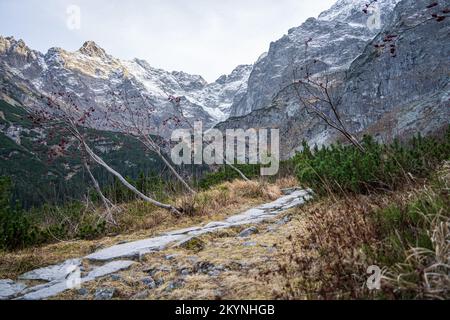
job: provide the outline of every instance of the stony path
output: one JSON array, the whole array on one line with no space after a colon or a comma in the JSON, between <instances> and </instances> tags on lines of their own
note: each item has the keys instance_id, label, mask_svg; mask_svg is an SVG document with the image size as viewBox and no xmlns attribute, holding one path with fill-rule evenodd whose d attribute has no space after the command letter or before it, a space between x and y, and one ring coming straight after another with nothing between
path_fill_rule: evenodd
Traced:
<instances>
[{"instance_id":1,"label":"stony path","mask_svg":"<svg viewBox=\"0 0 450 320\"><path fill-rule=\"evenodd\" d=\"M313 197L310 190L291 189L286 191L286 195L273 202L256 207L237 215L232 216L220 222L211 222L206 225L168 232L157 237L117 245L100 250L82 258L68 260L60 264L31 271L19 276L18 281L6 280L0 280L0 299L14 299L37 300L46 299L57 295L77 285L92 281L97 279L129 268L138 261L142 256L163 250L171 246L178 246L189 241L193 238L201 235L236 226L253 225L275 218L282 213L292 208L300 206ZM41 284L33 285L36 281L40 280Z\"/></svg>"}]
</instances>

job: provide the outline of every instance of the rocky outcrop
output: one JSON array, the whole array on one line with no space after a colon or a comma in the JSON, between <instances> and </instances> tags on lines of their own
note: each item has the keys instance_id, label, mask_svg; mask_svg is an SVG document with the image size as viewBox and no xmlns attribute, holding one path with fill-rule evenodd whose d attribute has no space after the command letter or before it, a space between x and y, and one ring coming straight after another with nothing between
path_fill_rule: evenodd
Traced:
<instances>
[{"instance_id":1,"label":"rocky outcrop","mask_svg":"<svg viewBox=\"0 0 450 320\"><path fill-rule=\"evenodd\" d=\"M384 141L397 137L408 138L415 133L432 134L449 123L449 90L448 77L450 48L447 40L449 31L449 2L442 0L431 4L426 0L380 0L367 2L356 0L338 0L336 4L316 18L310 18L300 26L289 30L288 34L270 45L269 51L261 56L253 66L239 66L230 75L221 77L209 85L202 77L180 72L169 72L154 68L142 60L123 61L110 56L94 42L86 42L80 50L71 53L54 47L44 55L27 47L23 41L0 37L0 92L10 94L25 106L46 108L39 101L40 94L61 91L74 93L76 104L82 108L95 107L95 129L111 130L105 119L105 108L111 100L110 92L126 92L130 94L129 104L142 107L144 99L155 107L154 118L155 132L167 136L173 128L165 125L165 120L180 113L167 98L171 96L179 97L184 116L191 120L202 120L205 128L217 124L218 129L267 127L280 129L282 157L287 159L297 151L303 139L311 145L326 145L341 138L338 134L303 109L292 87L293 81L303 78L308 64L311 76L320 79L328 78L333 85L334 93L341 101L339 109L346 125L357 135L369 133ZM125 116L115 113L116 118Z\"/></svg>"},{"instance_id":2,"label":"rocky outcrop","mask_svg":"<svg viewBox=\"0 0 450 320\"><path fill-rule=\"evenodd\" d=\"M350 64L364 49L368 41L372 40L379 30L367 28L368 15L363 12L365 5L364 1L340 0L330 9L321 14L318 18L310 18L300 26L289 30L288 34L277 41L270 44L269 52L263 55L256 63L250 76L247 91L241 100L236 102L232 107L231 117L246 115L253 111L268 107L273 99L281 89L292 82L301 71L301 67L315 59L320 65L315 71L320 72L327 71L334 72L347 69ZM398 0L383 0L377 1L376 5L381 14L380 19L382 25L389 19L390 14ZM305 54L305 45L308 41L308 50Z\"/></svg>"},{"instance_id":3,"label":"rocky outcrop","mask_svg":"<svg viewBox=\"0 0 450 320\"><path fill-rule=\"evenodd\" d=\"M111 60L111 56L107 55L105 50L97 45L94 41L88 41L83 44L83 45L79 50L80 53L94 58L98 58L102 60Z\"/></svg>"},{"instance_id":4,"label":"rocky outcrop","mask_svg":"<svg viewBox=\"0 0 450 320\"><path fill-rule=\"evenodd\" d=\"M3 95L12 97L28 108L46 108L46 104L41 101L40 97L56 93L70 94L76 105L82 110L95 109L91 126L96 129L109 130L113 128L105 120L105 113L114 93L127 92L128 102L119 99L118 104L130 104L142 109L144 98L155 110L152 114L155 132L163 133L164 121L174 116L180 118L184 116L191 120L202 120L207 127L227 118L234 99L246 89L246 83L252 66L242 66L233 71L231 75L222 77L216 82L209 84L200 76L179 72L170 72L152 67L146 61L138 59L127 61L114 58L93 41L87 41L77 52L71 52L58 48L52 48L45 54L32 50L21 40L0 37L0 89ZM183 115L168 99L172 96L180 98ZM115 116L126 117L124 114Z\"/></svg>"},{"instance_id":5,"label":"rocky outcrop","mask_svg":"<svg viewBox=\"0 0 450 320\"><path fill-rule=\"evenodd\" d=\"M347 126L358 135L369 133L386 142L396 138L406 139L417 133L430 134L437 132L449 124L450 114L448 69L450 48L447 38L450 30L450 17L438 18L448 14L449 1L439 1L438 5L430 7L429 0L377 1L382 10L383 28L372 34L362 22L365 15L359 1L341 0L317 19L311 19L271 46L269 53L257 62L249 79L248 90L243 99L233 107L233 116L216 127L220 129L272 127L280 128L282 158L288 158L298 150L302 140L306 140L310 145L326 145L341 138L336 132L301 108L301 104L292 87L292 70L313 64L310 59L317 60L318 68L312 71L312 76L320 79L326 76L333 81L336 95L341 99L339 110ZM297 59L296 55L304 57L305 41L310 41L306 58Z\"/></svg>"},{"instance_id":6,"label":"rocky outcrop","mask_svg":"<svg viewBox=\"0 0 450 320\"><path fill-rule=\"evenodd\" d=\"M385 141L390 141L392 137L407 138L419 132L425 135L433 133L450 124L450 80L449 76L450 64L450 45L448 38L450 31L450 16L439 22L433 15L442 16L445 9L449 9L450 1L439 1L437 6L429 8L430 0L403 0L396 7L391 22L384 27L381 33L371 41L364 51L349 68L343 89L342 110L353 131L363 133L368 132L378 136Z\"/></svg>"}]
</instances>

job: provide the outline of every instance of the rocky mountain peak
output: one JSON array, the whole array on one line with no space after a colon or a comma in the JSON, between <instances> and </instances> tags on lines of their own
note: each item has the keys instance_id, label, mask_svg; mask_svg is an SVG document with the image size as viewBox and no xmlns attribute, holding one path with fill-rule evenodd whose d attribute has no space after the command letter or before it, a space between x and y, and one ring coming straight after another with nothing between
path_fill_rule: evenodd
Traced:
<instances>
[{"instance_id":1,"label":"rocky mountain peak","mask_svg":"<svg viewBox=\"0 0 450 320\"><path fill-rule=\"evenodd\" d=\"M0 53L2 53L6 51L9 47L9 41L7 39L9 38L5 38L1 36L0 37Z\"/></svg>"},{"instance_id":2,"label":"rocky mountain peak","mask_svg":"<svg viewBox=\"0 0 450 320\"><path fill-rule=\"evenodd\" d=\"M219 77L216 81L216 83L223 84L235 81L240 81L243 79L248 78L251 71L253 67L253 65L239 65L228 75L223 75Z\"/></svg>"},{"instance_id":3,"label":"rocky mountain peak","mask_svg":"<svg viewBox=\"0 0 450 320\"><path fill-rule=\"evenodd\" d=\"M292 81L293 72L311 61L316 60L320 62L320 66L316 72L345 70L349 65L364 49L367 44L381 29L388 22L395 7L400 0L338 0L330 9L325 11L317 18L309 18L300 26L290 29L286 35L270 44L269 51L258 59L249 78L248 89L241 100L236 100L231 109L231 117L237 117L247 115L253 111L269 107L273 98L278 94L279 90ZM379 28L369 28L367 24L373 14L378 14ZM308 51L305 56L305 45L308 41Z\"/></svg>"},{"instance_id":4,"label":"rocky mountain peak","mask_svg":"<svg viewBox=\"0 0 450 320\"><path fill-rule=\"evenodd\" d=\"M268 54L263 56L255 65L248 82L248 88L240 100L235 100L231 110L231 118L216 126L220 129L240 128L244 129L279 126L281 134L280 147L282 156L288 158L301 148L298 142L304 139L312 146L323 146L342 138L317 117L312 116L299 100L298 91L290 84L296 79L294 72L307 65L312 76L320 79L324 77L334 83L334 94L340 101L340 115L349 130L361 136L367 133L384 142L389 142L394 138L407 139L419 132L424 135L441 132L447 127L450 117L449 98L450 82L446 73L449 68L449 44L447 40L450 28L450 20L443 16L439 19L437 12L446 13L449 1L410 0L338 0L333 7L320 15L318 19L309 19L299 27L291 29L288 35L271 44ZM379 23L375 29L368 25L372 18L379 18ZM305 89L303 94L306 98L310 93ZM330 109L325 105L324 109L327 113ZM390 34L395 40L389 39Z\"/></svg>"},{"instance_id":5,"label":"rocky mountain peak","mask_svg":"<svg viewBox=\"0 0 450 320\"><path fill-rule=\"evenodd\" d=\"M13 37L1 37L0 35L0 52L4 52L10 50L14 51L14 52L22 55L26 55L30 53L31 49L27 47L27 46L24 41L20 39L18 40L17 40Z\"/></svg>"},{"instance_id":6,"label":"rocky mountain peak","mask_svg":"<svg viewBox=\"0 0 450 320\"><path fill-rule=\"evenodd\" d=\"M199 75L192 75L182 71L172 71L171 74L177 81L184 90L195 90L204 88L207 84L206 80L205 80Z\"/></svg>"},{"instance_id":7,"label":"rocky mountain peak","mask_svg":"<svg viewBox=\"0 0 450 320\"><path fill-rule=\"evenodd\" d=\"M38 52L34 51L27 46L25 42L21 39L17 40L13 37L0 37L0 53L1 59L8 63L12 66L15 67L23 65L27 65L27 66L38 58L39 54Z\"/></svg>"},{"instance_id":8,"label":"rocky mountain peak","mask_svg":"<svg viewBox=\"0 0 450 320\"><path fill-rule=\"evenodd\" d=\"M109 55L107 55L106 51L98 45L93 41L86 41L83 45L78 51L79 52L83 54L92 57L96 58L95 57L103 59L109 59Z\"/></svg>"},{"instance_id":9,"label":"rocky mountain peak","mask_svg":"<svg viewBox=\"0 0 450 320\"><path fill-rule=\"evenodd\" d=\"M358 0L339 0L329 9L320 14L318 19L322 21L330 21L352 23L365 23L367 19L367 14L363 10L368 8L370 13L376 10L383 16L386 14L390 14L395 6L401 0L378 0L372 1L368 0L364 1Z\"/></svg>"},{"instance_id":10,"label":"rocky mountain peak","mask_svg":"<svg viewBox=\"0 0 450 320\"><path fill-rule=\"evenodd\" d=\"M129 61L116 58L106 53L104 49L92 41L88 41L76 52L67 51L61 48L51 48L45 54L29 49L23 41L17 41L12 38L0 37L0 82L8 80L23 84L23 88L16 88L14 95L25 107L33 107L42 102L38 101L31 102L19 97L27 97L22 93L22 89L32 92L37 96L45 95L57 91L71 91L78 97L76 103L80 109L87 109L93 106L100 111L105 109L110 98L110 92L129 92L135 101L129 101L139 106L139 97L145 96L159 111L154 113L155 123L163 123L163 120L174 116L179 112L168 99L168 96L184 97L181 101L185 116L190 119L203 120L206 126L211 126L219 121L225 120L229 114L229 109L235 98L240 96L245 89L251 67L239 67L229 76L224 76L227 80L224 84L214 83L208 84L201 76L179 71L170 72L152 66L144 60L136 59ZM92 125L96 129L110 130L111 126L99 116ZM19 54L16 50L29 50L29 54ZM44 103L41 108L47 108Z\"/></svg>"}]
</instances>

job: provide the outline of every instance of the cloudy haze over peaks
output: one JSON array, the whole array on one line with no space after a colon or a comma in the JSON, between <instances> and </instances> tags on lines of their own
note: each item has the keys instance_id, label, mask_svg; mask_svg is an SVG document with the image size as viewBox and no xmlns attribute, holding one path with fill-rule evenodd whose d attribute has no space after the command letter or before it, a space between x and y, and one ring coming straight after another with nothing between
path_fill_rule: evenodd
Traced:
<instances>
[{"instance_id":1,"label":"cloudy haze over peaks","mask_svg":"<svg viewBox=\"0 0 450 320\"><path fill-rule=\"evenodd\" d=\"M45 53L49 47L61 47L68 50L76 50L87 40L94 40L110 54L125 59L139 58L147 60L151 65L169 70L178 70L201 75L211 83L221 75L230 73L236 65L253 63L264 52L268 50L269 43L287 33L289 28L299 25L309 17L317 17L319 13L331 6L335 0L248 0L244 1L238 0L221 1L217 0L133 0L129 1L113 0L49 0L44 2L37 0L0 0L0 35L21 38L30 46ZM81 30L71 30L67 26L67 8L71 5L78 5L81 10Z\"/></svg>"}]
</instances>

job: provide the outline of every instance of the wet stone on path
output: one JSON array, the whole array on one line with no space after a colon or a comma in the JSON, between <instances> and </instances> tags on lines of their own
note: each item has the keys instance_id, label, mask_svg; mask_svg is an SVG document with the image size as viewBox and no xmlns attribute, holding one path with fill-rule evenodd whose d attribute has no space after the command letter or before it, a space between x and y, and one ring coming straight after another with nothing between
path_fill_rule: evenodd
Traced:
<instances>
[{"instance_id":1,"label":"wet stone on path","mask_svg":"<svg viewBox=\"0 0 450 320\"><path fill-rule=\"evenodd\" d=\"M242 213L229 217L223 221L211 222L205 225L170 231L156 237L132 242L123 242L114 246L101 249L83 258L67 260L60 264L38 269L25 273L19 277L20 283L8 279L0 281L0 300L10 299L31 300L39 300L51 298L71 289L70 278L78 275L78 285L107 276L119 277L118 272L128 269L137 262L132 260L140 260L145 255L164 250L170 246L187 243L202 235L233 227L255 225L268 220L274 219L291 208L300 206L314 197L312 191L293 188L286 191L284 196L275 201L253 208ZM198 264L192 271L203 272L217 278L223 270L211 265ZM111 288L103 288L106 290L96 292L95 299L112 299L116 291ZM149 289L163 285L165 281L161 278L147 279L146 283ZM259 230L254 226L248 228L241 232L240 237L245 238L254 234ZM167 285L169 291L183 286L184 280L180 279ZM82 274L82 263L90 263L95 262L98 266L91 267L86 274ZM45 283L28 287L26 281L45 281ZM180 276L187 276L191 271L191 270L180 271ZM175 256L166 256L166 260L173 260ZM193 264L197 260L194 255L192 259ZM248 241L247 245L254 245ZM200 247L192 249L200 250Z\"/></svg>"}]
</instances>

